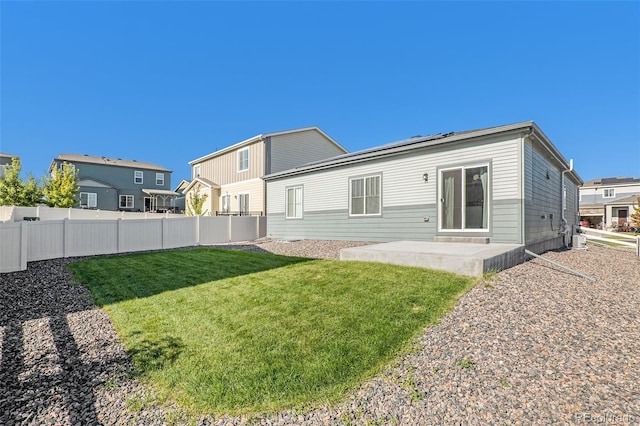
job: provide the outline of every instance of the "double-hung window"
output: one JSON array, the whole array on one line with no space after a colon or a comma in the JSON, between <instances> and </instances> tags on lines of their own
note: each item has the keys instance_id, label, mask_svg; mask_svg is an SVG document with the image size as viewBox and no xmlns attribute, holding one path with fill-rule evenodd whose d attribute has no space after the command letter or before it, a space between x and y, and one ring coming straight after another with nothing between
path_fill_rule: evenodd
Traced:
<instances>
[{"instance_id":1,"label":"double-hung window","mask_svg":"<svg viewBox=\"0 0 640 426\"><path fill-rule=\"evenodd\" d=\"M122 208L130 209L134 208L134 196L132 195L120 195L119 198L119 207Z\"/></svg>"},{"instance_id":2,"label":"double-hung window","mask_svg":"<svg viewBox=\"0 0 640 426\"><path fill-rule=\"evenodd\" d=\"M137 184L143 184L143 171L136 171L138 170L134 171L134 183Z\"/></svg>"},{"instance_id":3,"label":"double-hung window","mask_svg":"<svg viewBox=\"0 0 640 426\"><path fill-rule=\"evenodd\" d=\"M156 185L159 186L163 186L164 184L164 173L156 173Z\"/></svg>"},{"instance_id":4,"label":"double-hung window","mask_svg":"<svg viewBox=\"0 0 640 426\"><path fill-rule=\"evenodd\" d=\"M350 179L350 216L373 216L381 214L382 191L381 186L381 175L364 176Z\"/></svg>"},{"instance_id":5,"label":"double-hung window","mask_svg":"<svg viewBox=\"0 0 640 426\"><path fill-rule=\"evenodd\" d=\"M488 231L489 227L489 165L476 165L476 166L441 169L439 190L440 200L439 224L442 231Z\"/></svg>"},{"instance_id":6,"label":"double-hung window","mask_svg":"<svg viewBox=\"0 0 640 426\"><path fill-rule=\"evenodd\" d=\"M245 171L249 169L249 148L245 148L239 151L238 152L238 171Z\"/></svg>"},{"instance_id":7,"label":"double-hung window","mask_svg":"<svg viewBox=\"0 0 640 426\"><path fill-rule=\"evenodd\" d=\"M96 208L97 206L97 193L80 192L80 207L83 208Z\"/></svg>"},{"instance_id":8,"label":"double-hung window","mask_svg":"<svg viewBox=\"0 0 640 426\"><path fill-rule=\"evenodd\" d=\"M303 186L296 186L294 187L290 187L286 189L286 219L301 219L303 216L302 202L303 198Z\"/></svg>"},{"instance_id":9,"label":"double-hung window","mask_svg":"<svg viewBox=\"0 0 640 426\"><path fill-rule=\"evenodd\" d=\"M200 176L201 170L201 166L200 164L193 166L193 178L201 177Z\"/></svg>"}]
</instances>

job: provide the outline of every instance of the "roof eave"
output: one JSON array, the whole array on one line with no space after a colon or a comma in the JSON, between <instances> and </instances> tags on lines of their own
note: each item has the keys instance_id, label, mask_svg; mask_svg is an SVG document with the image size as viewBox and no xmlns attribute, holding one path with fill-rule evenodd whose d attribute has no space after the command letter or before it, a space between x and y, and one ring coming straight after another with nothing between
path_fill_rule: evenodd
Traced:
<instances>
[{"instance_id":1,"label":"roof eave","mask_svg":"<svg viewBox=\"0 0 640 426\"><path fill-rule=\"evenodd\" d=\"M565 168L563 170L570 170L570 164L562 154L558 150L555 146L539 127L537 125L535 122L531 122L532 134L537 140L541 142L545 149L546 149L560 162L560 166ZM576 182L578 186L581 186L584 182L575 169L570 172Z\"/></svg>"},{"instance_id":2,"label":"roof eave","mask_svg":"<svg viewBox=\"0 0 640 426\"><path fill-rule=\"evenodd\" d=\"M334 160L329 159L324 162L308 166L304 166L264 176L265 181L331 168L346 164L351 164L369 160L375 158L380 158L431 147L447 143L454 143L466 141L483 137L518 131L528 130L534 126L537 127L533 121L482 129L465 133L456 134L438 139L430 139L417 142L413 144L396 147L384 148L359 154L355 153L351 156Z\"/></svg>"}]
</instances>

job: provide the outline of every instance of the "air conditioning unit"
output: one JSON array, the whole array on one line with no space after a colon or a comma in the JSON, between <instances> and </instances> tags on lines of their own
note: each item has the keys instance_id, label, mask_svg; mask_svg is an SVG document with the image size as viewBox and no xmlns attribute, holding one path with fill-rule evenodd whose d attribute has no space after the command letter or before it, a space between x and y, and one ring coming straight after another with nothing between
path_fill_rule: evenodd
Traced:
<instances>
[{"instance_id":1,"label":"air conditioning unit","mask_svg":"<svg viewBox=\"0 0 640 426\"><path fill-rule=\"evenodd\" d=\"M586 249L586 236L581 234L574 234L572 238L572 245L573 249L582 249L582 250Z\"/></svg>"}]
</instances>

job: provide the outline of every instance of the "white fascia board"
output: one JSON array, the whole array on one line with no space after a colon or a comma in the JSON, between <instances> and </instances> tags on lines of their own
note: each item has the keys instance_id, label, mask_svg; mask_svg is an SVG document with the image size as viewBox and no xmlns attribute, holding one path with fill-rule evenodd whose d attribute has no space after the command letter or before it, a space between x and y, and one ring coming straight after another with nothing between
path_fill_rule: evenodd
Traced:
<instances>
[{"instance_id":1,"label":"white fascia board","mask_svg":"<svg viewBox=\"0 0 640 426\"><path fill-rule=\"evenodd\" d=\"M217 189L221 187L215 183L211 184L204 181L199 178L196 178L191 181L191 183L181 192L186 193L191 190L192 187L197 183L199 183L204 186L211 189L212 188L213 188Z\"/></svg>"},{"instance_id":2,"label":"white fascia board","mask_svg":"<svg viewBox=\"0 0 640 426\"><path fill-rule=\"evenodd\" d=\"M188 164L192 166L196 164L229 152L244 146L244 145L248 145L252 143L257 142L263 139L264 135L260 134L250 138L237 143L221 150L208 154L204 156L191 161Z\"/></svg>"}]
</instances>

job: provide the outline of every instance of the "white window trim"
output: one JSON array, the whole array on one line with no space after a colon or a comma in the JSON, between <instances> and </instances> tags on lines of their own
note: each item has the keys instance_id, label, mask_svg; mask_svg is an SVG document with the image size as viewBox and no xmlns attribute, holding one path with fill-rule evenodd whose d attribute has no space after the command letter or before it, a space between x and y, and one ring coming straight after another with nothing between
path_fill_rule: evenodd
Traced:
<instances>
[{"instance_id":1,"label":"white window trim","mask_svg":"<svg viewBox=\"0 0 640 426\"><path fill-rule=\"evenodd\" d=\"M293 186L285 187L285 219L298 220L303 218L303 214L304 210L303 206L304 194L304 190L303 185L297 185ZM290 215L289 206L289 190L294 190L294 215ZM300 189L300 198L299 203L295 196L296 190ZM299 205L299 214L295 216L296 210L295 205Z\"/></svg>"},{"instance_id":2,"label":"white window trim","mask_svg":"<svg viewBox=\"0 0 640 426\"><path fill-rule=\"evenodd\" d=\"M135 199L133 195L127 194L122 194L124 195L119 195L118 204L119 208L122 209L133 209L135 206ZM125 196L127 200L131 199L131 206L129 206L127 201L127 204L124 208L122 205L121 200Z\"/></svg>"},{"instance_id":3,"label":"white window trim","mask_svg":"<svg viewBox=\"0 0 640 426\"><path fill-rule=\"evenodd\" d=\"M603 198L615 198L615 188L606 188L604 189L603 190ZM609 195L605 195L608 193L609 193Z\"/></svg>"},{"instance_id":4,"label":"white window trim","mask_svg":"<svg viewBox=\"0 0 640 426\"><path fill-rule=\"evenodd\" d=\"M374 174L359 176L350 177L348 181L349 189L348 188L349 206L349 217L355 217L353 218L364 217L381 217L382 215L383 184L382 177L382 172ZM379 176L379 196L378 213L366 213L366 178L374 178ZM364 189L365 193L364 204L364 209L365 213L361 214L353 214L352 211L352 182L355 180L360 180L361 178L364 182Z\"/></svg>"},{"instance_id":5,"label":"white window trim","mask_svg":"<svg viewBox=\"0 0 640 426\"><path fill-rule=\"evenodd\" d=\"M193 178L195 178L200 177L201 171L201 165L199 164L195 165L194 164L193 171Z\"/></svg>"},{"instance_id":6,"label":"white window trim","mask_svg":"<svg viewBox=\"0 0 640 426\"><path fill-rule=\"evenodd\" d=\"M438 227L438 233L463 233L467 234L472 233L491 233L491 207L492 203L491 194L492 183L491 178L491 165L488 161L484 163L481 163L441 168L437 170L437 185L438 203L437 207ZM487 228L467 228L463 227L460 229L443 229L442 226L441 201L443 199L442 188L442 173L446 171L462 169L463 173L463 179L465 178L464 173L467 169L478 167L487 167L488 181L488 186L487 191L489 191L488 195L487 218ZM464 202L466 199L466 188L464 184L462 189L463 205L462 216L464 224L464 215L466 206Z\"/></svg>"},{"instance_id":7,"label":"white window trim","mask_svg":"<svg viewBox=\"0 0 640 426\"><path fill-rule=\"evenodd\" d=\"M134 184L143 184L144 178L144 173L143 171L135 170L134 173ZM138 173L140 176L140 180L138 183Z\"/></svg>"},{"instance_id":8,"label":"white window trim","mask_svg":"<svg viewBox=\"0 0 640 426\"><path fill-rule=\"evenodd\" d=\"M82 196L85 195L87 196L87 202L86 207L89 208L97 208L97 193L91 192L80 192L80 205L82 208Z\"/></svg>"},{"instance_id":9,"label":"white window trim","mask_svg":"<svg viewBox=\"0 0 640 426\"><path fill-rule=\"evenodd\" d=\"M239 172L241 172L249 170L250 164L249 148L247 147L242 149L238 151L237 156L238 173ZM246 157L247 159L246 164L247 162L246 168L241 168L241 160L242 156L241 154L246 151Z\"/></svg>"},{"instance_id":10,"label":"white window trim","mask_svg":"<svg viewBox=\"0 0 640 426\"><path fill-rule=\"evenodd\" d=\"M231 211L231 201L232 197L230 193L226 193L221 195L220 200L220 211L226 213L232 212ZM227 202L225 206L225 198Z\"/></svg>"},{"instance_id":11,"label":"white window trim","mask_svg":"<svg viewBox=\"0 0 640 426\"><path fill-rule=\"evenodd\" d=\"M156 186L164 186L164 181L165 181L164 177L164 173L158 173L157 171L156 176ZM159 179L160 178L162 179Z\"/></svg>"}]
</instances>

